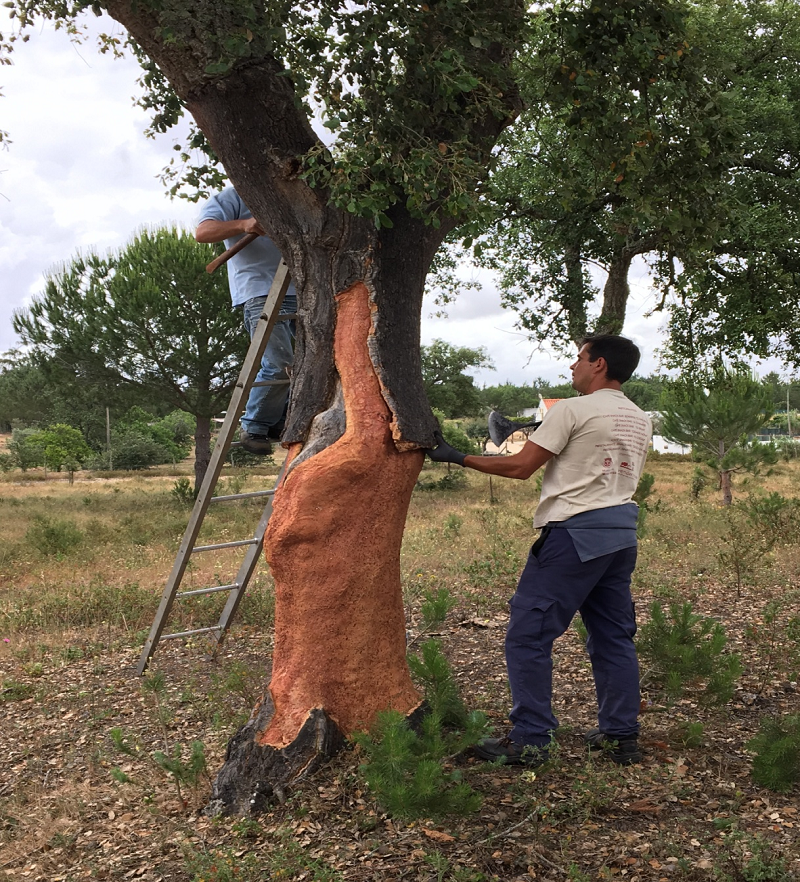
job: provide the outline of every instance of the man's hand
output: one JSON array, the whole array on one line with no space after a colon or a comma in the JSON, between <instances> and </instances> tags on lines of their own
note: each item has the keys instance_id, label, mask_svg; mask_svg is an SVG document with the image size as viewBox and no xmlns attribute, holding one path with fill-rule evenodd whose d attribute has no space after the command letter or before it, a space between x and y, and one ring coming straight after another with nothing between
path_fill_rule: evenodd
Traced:
<instances>
[{"instance_id":1,"label":"man's hand","mask_svg":"<svg viewBox=\"0 0 800 882\"><path fill-rule=\"evenodd\" d=\"M435 462L445 462L457 464L463 467L466 454L457 450L447 443L440 432L435 432L434 436L438 446L434 448L426 450L428 457Z\"/></svg>"},{"instance_id":2,"label":"man's hand","mask_svg":"<svg viewBox=\"0 0 800 882\"><path fill-rule=\"evenodd\" d=\"M255 234L259 236L265 235L265 231L254 217L246 218L228 221L222 221L211 219L204 220L198 226L195 232L195 237L198 242L213 244L237 236L249 234Z\"/></svg>"}]
</instances>

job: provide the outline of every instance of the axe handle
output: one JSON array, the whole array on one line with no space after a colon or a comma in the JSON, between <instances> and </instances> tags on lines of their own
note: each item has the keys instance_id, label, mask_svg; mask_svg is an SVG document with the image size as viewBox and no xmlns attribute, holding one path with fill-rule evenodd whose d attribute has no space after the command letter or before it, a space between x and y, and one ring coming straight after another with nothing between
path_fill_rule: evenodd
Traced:
<instances>
[{"instance_id":1,"label":"axe handle","mask_svg":"<svg viewBox=\"0 0 800 882\"><path fill-rule=\"evenodd\" d=\"M220 266L260 236L256 233L247 233L231 247L213 260L206 266L206 270L209 274L214 272Z\"/></svg>"}]
</instances>

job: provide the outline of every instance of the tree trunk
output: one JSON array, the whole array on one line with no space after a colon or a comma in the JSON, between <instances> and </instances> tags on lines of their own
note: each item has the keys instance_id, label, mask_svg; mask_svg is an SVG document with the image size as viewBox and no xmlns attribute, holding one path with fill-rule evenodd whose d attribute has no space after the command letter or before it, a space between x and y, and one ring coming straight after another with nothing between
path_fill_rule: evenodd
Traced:
<instances>
[{"instance_id":1,"label":"tree trunk","mask_svg":"<svg viewBox=\"0 0 800 882\"><path fill-rule=\"evenodd\" d=\"M624 325L627 304L630 294L628 275L634 254L625 249L621 249L613 257L608 272L608 276L603 291L603 303L601 313L596 323L595 333L614 334L620 334Z\"/></svg>"},{"instance_id":2,"label":"tree trunk","mask_svg":"<svg viewBox=\"0 0 800 882\"><path fill-rule=\"evenodd\" d=\"M340 425L342 411L346 428L337 440L312 457L303 456L297 444L289 452L295 458L275 500L275 511L265 538L266 555L276 582L275 642L269 695L260 703L247 726L230 744L227 760L214 785L214 809L236 814L258 809L263 797L285 786L326 750L335 750L352 731L369 728L378 712L389 707L408 714L419 705L419 697L411 682L405 658L405 621L399 567L400 546L409 500L424 457L421 451L399 452L392 439L392 415L385 402L368 347L374 331L369 290L360 281L338 295L334 355L342 389L333 407L312 426L311 449L317 439L328 441Z\"/></svg>"},{"instance_id":3,"label":"tree trunk","mask_svg":"<svg viewBox=\"0 0 800 882\"><path fill-rule=\"evenodd\" d=\"M250 30L249 8L223 3L194 17L176 15L174 7L107 0L102 5L127 29L159 67L203 131L241 197L283 253L298 293L298 331L287 421L283 437L293 460L277 495L264 547L276 581L276 633L271 688L234 740L214 788L216 808L233 813L257 810L263 797L313 768L319 757L335 749L355 729L369 726L382 708L411 712L420 703L405 662L405 632L398 555L410 495L424 457L421 448L433 446L437 425L426 399L421 375L420 320L424 282L434 254L457 219L430 206L435 225L409 216L404 195L385 213L389 226L332 205L326 190L309 188L302 175L301 158L320 143L296 98L291 78L258 38L253 40L253 54L220 75L209 74L209 63L218 61L228 34ZM488 164L495 140L521 107L516 86L499 76L497 94L505 104L504 114L491 107L471 122L472 160ZM437 119L433 112L428 137L440 142L465 138L461 113ZM497 5L498 23L524 20L524 8L517 0L505 0ZM510 64L517 47L491 44L480 51L502 68ZM254 31L265 32L275 26L268 3ZM163 38L177 29L181 38Z\"/></svg>"},{"instance_id":4,"label":"tree trunk","mask_svg":"<svg viewBox=\"0 0 800 882\"><path fill-rule=\"evenodd\" d=\"M199 490L209 465L211 456L211 419L206 416L196 416L196 426L194 438L195 444L195 461L194 465L195 479L195 493Z\"/></svg>"},{"instance_id":5,"label":"tree trunk","mask_svg":"<svg viewBox=\"0 0 800 882\"><path fill-rule=\"evenodd\" d=\"M732 503L732 474L730 469L723 469L719 471L720 487L722 494L722 500L723 506L730 506Z\"/></svg>"}]
</instances>

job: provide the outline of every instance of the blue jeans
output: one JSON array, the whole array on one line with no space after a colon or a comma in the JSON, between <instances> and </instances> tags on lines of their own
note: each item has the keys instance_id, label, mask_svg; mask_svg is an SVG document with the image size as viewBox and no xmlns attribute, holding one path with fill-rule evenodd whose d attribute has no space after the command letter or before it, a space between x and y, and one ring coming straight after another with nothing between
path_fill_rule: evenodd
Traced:
<instances>
[{"instance_id":1,"label":"blue jeans","mask_svg":"<svg viewBox=\"0 0 800 882\"><path fill-rule=\"evenodd\" d=\"M289 391L288 383L274 386L254 386L251 390L241 422L242 428L251 434L266 435L273 426L280 425L285 418ZM255 382L288 379L294 355L295 321L278 321L275 325L266 346ZM267 298L263 296L250 299L243 304L243 318L246 329L252 339ZM295 314L297 309L296 296L287 294L281 306L280 314Z\"/></svg>"},{"instance_id":2,"label":"blue jeans","mask_svg":"<svg viewBox=\"0 0 800 882\"><path fill-rule=\"evenodd\" d=\"M635 612L630 590L631 577L636 561L636 547L623 549L585 562L581 562L566 528L551 530L537 556L530 555L510 603L511 613L506 639L506 659L513 703L510 717L513 727L510 733L512 740L536 746L546 746L558 724L552 710L552 649L554 641L567 630L576 612L580 612L588 633L587 648L591 661L599 710L598 721L601 731L614 738L637 736L640 700L638 663L633 638L636 632Z\"/></svg>"}]
</instances>

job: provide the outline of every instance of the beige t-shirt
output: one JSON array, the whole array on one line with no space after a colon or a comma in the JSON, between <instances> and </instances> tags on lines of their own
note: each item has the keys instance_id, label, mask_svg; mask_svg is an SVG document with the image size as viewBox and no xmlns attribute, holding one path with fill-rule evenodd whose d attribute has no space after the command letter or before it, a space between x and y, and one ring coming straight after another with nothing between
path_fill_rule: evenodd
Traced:
<instances>
[{"instance_id":1,"label":"beige t-shirt","mask_svg":"<svg viewBox=\"0 0 800 882\"><path fill-rule=\"evenodd\" d=\"M588 395L559 401L553 405L531 439L536 444L556 454L545 466L540 502L534 517L534 526L539 528L551 521L562 521L579 513L630 503L644 467L652 432L651 419L619 390L601 389Z\"/></svg>"}]
</instances>

